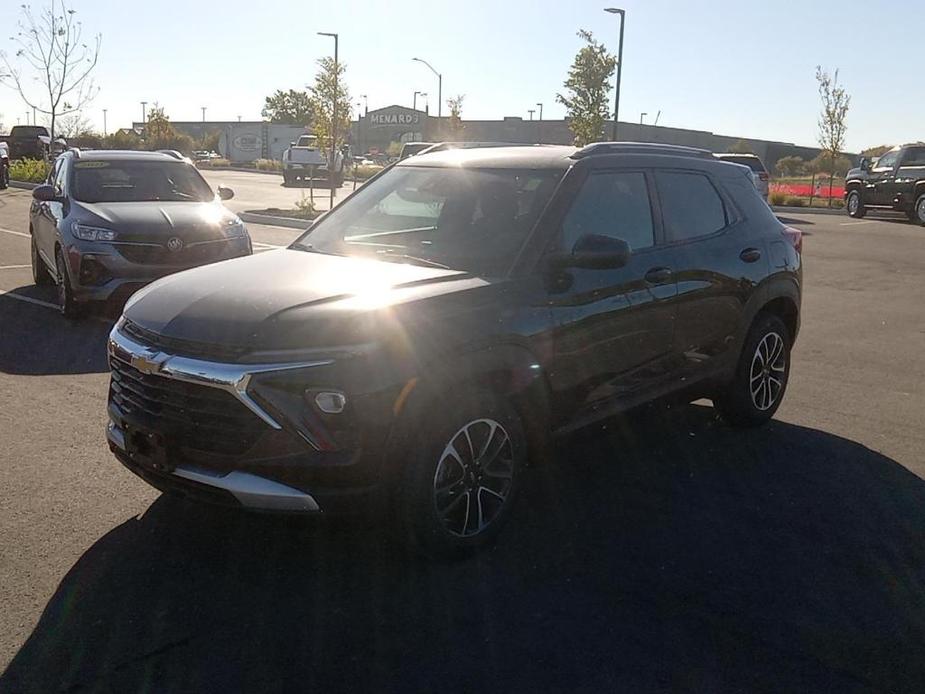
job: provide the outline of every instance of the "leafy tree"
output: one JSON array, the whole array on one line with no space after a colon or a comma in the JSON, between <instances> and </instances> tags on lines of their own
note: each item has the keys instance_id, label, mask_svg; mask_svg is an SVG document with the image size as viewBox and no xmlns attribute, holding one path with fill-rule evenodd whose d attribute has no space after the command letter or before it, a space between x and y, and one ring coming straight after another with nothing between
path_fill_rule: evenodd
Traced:
<instances>
[{"instance_id":1,"label":"leafy tree","mask_svg":"<svg viewBox=\"0 0 925 694\"><path fill-rule=\"evenodd\" d=\"M807 173L826 174L833 176L844 176L853 166L852 160L848 157L842 154L838 154L833 160L830 153L824 151L805 164L805 169Z\"/></svg>"},{"instance_id":2,"label":"leafy tree","mask_svg":"<svg viewBox=\"0 0 925 694\"><path fill-rule=\"evenodd\" d=\"M845 89L838 81L838 69L831 75L820 66L816 67L816 76L822 107L818 124L818 141L824 152L828 154L831 162L829 172L834 179L836 171L836 160L844 147L846 128L846 119L850 104L850 98ZM831 207L831 191L832 183L830 178L829 203Z\"/></svg>"},{"instance_id":3,"label":"leafy tree","mask_svg":"<svg viewBox=\"0 0 925 694\"><path fill-rule=\"evenodd\" d=\"M603 139L603 130L605 122L610 116L608 103L611 86L610 80L616 68L616 57L609 53L603 45L594 39L592 33L582 29L577 35L586 43L577 53L564 83L566 94L557 94L556 100L566 107L569 126L574 135L574 143L579 146Z\"/></svg>"},{"instance_id":4,"label":"leafy tree","mask_svg":"<svg viewBox=\"0 0 925 694\"><path fill-rule=\"evenodd\" d=\"M869 159L874 159L878 158L893 148L891 145L881 145L879 146L871 147L862 151L860 155Z\"/></svg>"},{"instance_id":5,"label":"leafy tree","mask_svg":"<svg viewBox=\"0 0 925 694\"><path fill-rule=\"evenodd\" d=\"M142 149L144 144L142 138L130 129L120 129L107 136L103 140L103 147L110 149L116 149L135 150Z\"/></svg>"},{"instance_id":6,"label":"leafy tree","mask_svg":"<svg viewBox=\"0 0 925 694\"><path fill-rule=\"evenodd\" d=\"M728 152L742 154L754 154L754 148L751 143L743 139L739 139L728 148Z\"/></svg>"},{"instance_id":7,"label":"leafy tree","mask_svg":"<svg viewBox=\"0 0 925 694\"><path fill-rule=\"evenodd\" d=\"M82 23L75 18L77 12L62 1L50 0L50 5L35 16L28 5L21 5L21 18L17 25L17 34L10 39L18 46L15 53L16 65L5 51L0 51L0 57L6 69L6 74L0 74L0 83L14 87L28 106L49 117L49 133L55 139L57 122L61 116L78 112L92 100L98 92L90 75L97 64L101 43L101 35L97 34L88 41L84 41Z\"/></svg>"},{"instance_id":8,"label":"leafy tree","mask_svg":"<svg viewBox=\"0 0 925 694\"><path fill-rule=\"evenodd\" d=\"M336 63L332 57L325 57L318 60L319 69L314 84L310 89L310 102L314 116L313 129L318 139L318 147L324 151L331 150L332 133L336 133L335 147L339 147L345 141L349 131L351 116L351 103L345 80L346 66L342 63ZM334 119L336 109L336 124Z\"/></svg>"},{"instance_id":9,"label":"leafy tree","mask_svg":"<svg viewBox=\"0 0 925 694\"><path fill-rule=\"evenodd\" d=\"M149 150L170 149L177 150L184 154L189 154L194 148L194 139L188 135L178 132L170 122L163 108L156 105L150 109L144 129L144 149Z\"/></svg>"},{"instance_id":10,"label":"leafy tree","mask_svg":"<svg viewBox=\"0 0 925 694\"><path fill-rule=\"evenodd\" d=\"M314 117L314 111L312 101L308 92L291 89L287 91L277 90L273 95L266 97L265 103L260 115L273 123L308 126L312 124Z\"/></svg>"},{"instance_id":11,"label":"leafy tree","mask_svg":"<svg viewBox=\"0 0 925 694\"><path fill-rule=\"evenodd\" d=\"M801 174L804 170L805 162L801 157L795 155L783 157L776 162L775 168L778 174L782 176L796 176Z\"/></svg>"},{"instance_id":12,"label":"leafy tree","mask_svg":"<svg viewBox=\"0 0 925 694\"><path fill-rule=\"evenodd\" d=\"M461 139L464 128L461 118L461 111L465 95L461 94L453 98L448 99L446 103L449 109L449 116L446 125L446 135L447 139L458 141Z\"/></svg>"}]
</instances>

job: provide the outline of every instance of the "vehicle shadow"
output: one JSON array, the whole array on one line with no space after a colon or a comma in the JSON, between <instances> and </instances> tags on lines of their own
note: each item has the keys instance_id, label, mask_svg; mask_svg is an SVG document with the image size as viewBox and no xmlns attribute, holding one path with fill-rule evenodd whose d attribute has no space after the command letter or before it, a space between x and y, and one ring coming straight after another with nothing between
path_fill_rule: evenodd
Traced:
<instances>
[{"instance_id":1,"label":"vehicle shadow","mask_svg":"<svg viewBox=\"0 0 925 694\"><path fill-rule=\"evenodd\" d=\"M64 577L33 632L0 681L2 691L401 691L710 691L913 691L925 680L925 483L901 465L856 443L827 433L778 422L756 431L734 431L716 421L709 407L659 405L562 441L554 463L531 469L512 523L494 549L456 564L407 558L375 521L314 522L209 509L161 496L141 517L130 519L95 542Z\"/></svg>"},{"instance_id":2,"label":"vehicle shadow","mask_svg":"<svg viewBox=\"0 0 925 694\"><path fill-rule=\"evenodd\" d=\"M101 373L108 371L106 348L107 337L119 314L118 307L100 307L79 321L67 320L60 315L56 308L12 298L7 294L0 294L0 373L16 375L35 375ZM54 288L27 286L14 290L15 294L49 304L57 303Z\"/></svg>"}]
</instances>

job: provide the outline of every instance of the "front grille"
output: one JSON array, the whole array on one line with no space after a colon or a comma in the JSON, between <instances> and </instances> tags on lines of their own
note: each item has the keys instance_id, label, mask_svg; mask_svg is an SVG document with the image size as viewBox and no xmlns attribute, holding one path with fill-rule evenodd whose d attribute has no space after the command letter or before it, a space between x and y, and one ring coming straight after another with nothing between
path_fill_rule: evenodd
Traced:
<instances>
[{"instance_id":1,"label":"front grille","mask_svg":"<svg viewBox=\"0 0 925 694\"><path fill-rule=\"evenodd\" d=\"M119 252L126 260L134 263L146 265L192 265L206 263L222 258L227 250L227 241L221 240L187 246L177 251L172 251L161 245L150 246L121 244L115 245Z\"/></svg>"},{"instance_id":2,"label":"front grille","mask_svg":"<svg viewBox=\"0 0 925 694\"><path fill-rule=\"evenodd\" d=\"M188 383L156 375L144 374L122 360L111 356L110 400L128 419L137 418L143 426L147 425L164 434L168 447L193 450L222 455L240 455L252 447L268 426L230 393L216 388Z\"/></svg>"},{"instance_id":3,"label":"front grille","mask_svg":"<svg viewBox=\"0 0 925 694\"><path fill-rule=\"evenodd\" d=\"M143 344L169 354L187 357L219 361L236 361L250 349L248 347L228 344L203 343L168 337L146 329L126 319L121 326L120 330L133 339Z\"/></svg>"}]
</instances>

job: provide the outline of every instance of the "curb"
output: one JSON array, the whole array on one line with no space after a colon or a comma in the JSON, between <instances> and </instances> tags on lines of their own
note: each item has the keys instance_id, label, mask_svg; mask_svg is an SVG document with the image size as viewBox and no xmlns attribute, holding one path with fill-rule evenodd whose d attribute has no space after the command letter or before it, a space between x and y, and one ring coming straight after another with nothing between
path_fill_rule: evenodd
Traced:
<instances>
[{"instance_id":1,"label":"curb","mask_svg":"<svg viewBox=\"0 0 925 694\"><path fill-rule=\"evenodd\" d=\"M305 220L246 212L242 212L237 215L242 221L250 223L285 227L302 230L306 230L310 225L312 220Z\"/></svg>"},{"instance_id":2,"label":"curb","mask_svg":"<svg viewBox=\"0 0 925 694\"><path fill-rule=\"evenodd\" d=\"M23 182L22 181L10 180L9 183L9 187L23 189L28 190L32 190L39 186L39 183Z\"/></svg>"},{"instance_id":3,"label":"curb","mask_svg":"<svg viewBox=\"0 0 925 694\"><path fill-rule=\"evenodd\" d=\"M847 216L847 212L843 209L814 208L806 207L797 207L771 206L772 211L776 213L803 214L838 215L843 216Z\"/></svg>"}]
</instances>

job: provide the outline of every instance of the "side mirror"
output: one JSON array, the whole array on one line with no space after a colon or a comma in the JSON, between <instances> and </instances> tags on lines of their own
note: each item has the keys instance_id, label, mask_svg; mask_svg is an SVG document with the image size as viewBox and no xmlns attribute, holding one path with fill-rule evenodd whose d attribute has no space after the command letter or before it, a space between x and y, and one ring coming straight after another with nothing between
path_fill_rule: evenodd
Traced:
<instances>
[{"instance_id":1,"label":"side mirror","mask_svg":"<svg viewBox=\"0 0 925 694\"><path fill-rule=\"evenodd\" d=\"M49 202L54 201L58 198L54 186L47 184L42 184L33 189L32 195L35 200L42 202Z\"/></svg>"},{"instance_id":2,"label":"side mirror","mask_svg":"<svg viewBox=\"0 0 925 694\"><path fill-rule=\"evenodd\" d=\"M294 147L296 146L296 142L295 141L291 141L290 143L290 147Z\"/></svg>"},{"instance_id":3,"label":"side mirror","mask_svg":"<svg viewBox=\"0 0 925 694\"><path fill-rule=\"evenodd\" d=\"M555 267L562 268L572 267L587 269L615 269L625 266L629 261L631 254L630 246L622 239L596 234L590 234L582 237L575 243L571 253L561 253L553 256L552 262Z\"/></svg>"},{"instance_id":4,"label":"side mirror","mask_svg":"<svg viewBox=\"0 0 925 694\"><path fill-rule=\"evenodd\" d=\"M871 161L866 157L861 157L859 164L860 169L865 171L869 171L871 167Z\"/></svg>"},{"instance_id":5,"label":"side mirror","mask_svg":"<svg viewBox=\"0 0 925 694\"><path fill-rule=\"evenodd\" d=\"M217 190L218 195L221 200L224 201L232 199L234 197L234 193L233 189L227 187L219 186Z\"/></svg>"}]
</instances>

